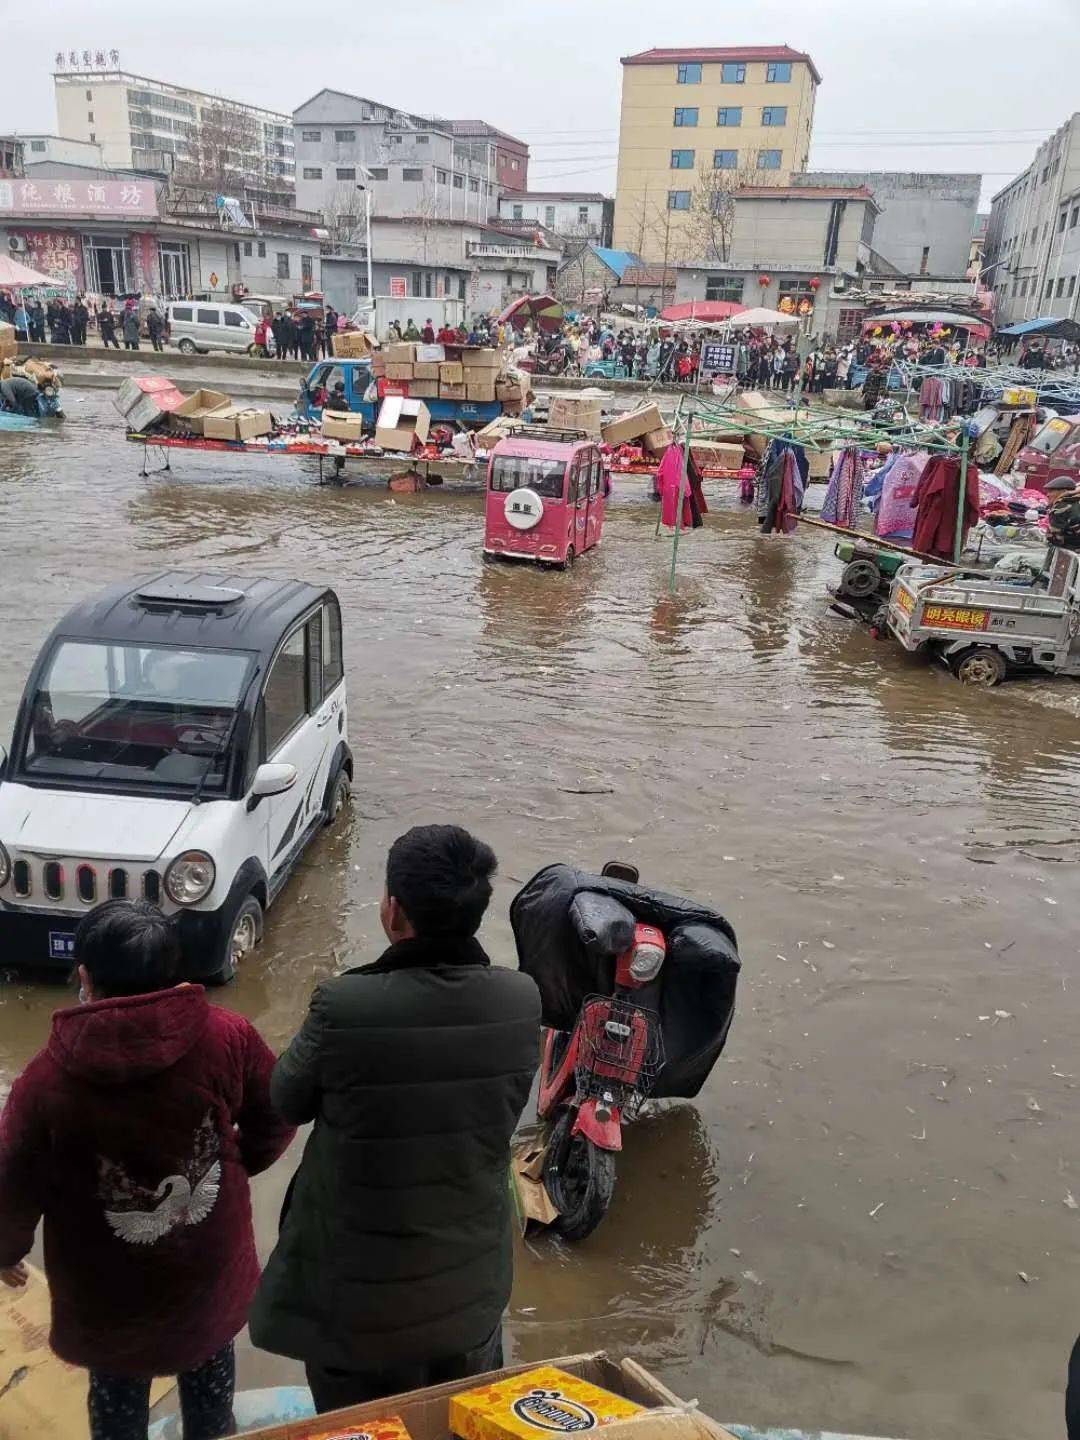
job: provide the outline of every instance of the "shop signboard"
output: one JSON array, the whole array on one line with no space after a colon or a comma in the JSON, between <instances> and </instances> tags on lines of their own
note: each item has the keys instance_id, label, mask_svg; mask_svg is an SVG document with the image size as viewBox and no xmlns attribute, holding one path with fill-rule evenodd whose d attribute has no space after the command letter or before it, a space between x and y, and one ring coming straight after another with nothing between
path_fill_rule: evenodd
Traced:
<instances>
[{"instance_id":1,"label":"shop signboard","mask_svg":"<svg viewBox=\"0 0 1080 1440\"><path fill-rule=\"evenodd\" d=\"M152 219L158 218L157 194L154 182L146 180L106 181L71 179L42 179L12 178L0 180L0 218L7 216L31 217L70 214L97 218L134 216Z\"/></svg>"},{"instance_id":2,"label":"shop signboard","mask_svg":"<svg viewBox=\"0 0 1080 1440\"><path fill-rule=\"evenodd\" d=\"M407 281L405 276L391 276L389 280L389 292L390 298L403 299L407 297Z\"/></svg>"}]
</instances>

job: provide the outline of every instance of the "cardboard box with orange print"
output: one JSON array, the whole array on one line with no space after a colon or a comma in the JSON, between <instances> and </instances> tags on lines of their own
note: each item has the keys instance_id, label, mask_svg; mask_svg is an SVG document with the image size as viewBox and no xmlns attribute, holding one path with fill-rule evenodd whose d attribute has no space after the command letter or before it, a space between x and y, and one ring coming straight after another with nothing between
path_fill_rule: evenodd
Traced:
<instances>
[{"instance_id":1,"label":"cardboard box with orange print","mask_svg":"<svg viewBox=\"0 0 1080 1440\"><path fill-rule=\"evenodd\" d=\"M366 1422L344 1423L309 1434L306 1440L411 1440L408 1430L399 1416L392 1415L372 1419Z\"/></svg>"},{"instance_id":2,"label":"cardboard box with orange print","mask_svg":"<svg viewBox=\"0 0 1080 1440\"><path fill-rule=\"evenodd\" d=\"M642 1406L554 1366L543 1366L514 1377L492 1383L450 1397L450 1430L461 1440L539 1440L540 1435L565 1434L589 1430L640 1414Z\"/></svg>"}]
</instances>

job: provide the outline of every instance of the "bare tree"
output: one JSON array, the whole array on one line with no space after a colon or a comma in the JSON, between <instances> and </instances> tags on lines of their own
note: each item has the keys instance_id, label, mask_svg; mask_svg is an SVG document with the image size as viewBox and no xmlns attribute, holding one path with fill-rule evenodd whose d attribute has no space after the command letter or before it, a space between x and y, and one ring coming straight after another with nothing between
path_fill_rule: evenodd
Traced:
<instances>
[{"instance_id":1,"label":"bare tree","mask_svg":"<svg viewBox=\"0 0 1080 1440\"><path fill-rule=\"evenodd\" d=\"M763 172L757 169L757 151L749 151L736 169L713 169L701 171L692 194L688 221L682 234L689 252L681 258L691 258L716 263L725 263L730 260L735 227L737 191L760 184Z\"/></svg>"},{"instance_id":2,"label":"bare tree","mask_svg":"<svg viewBox=\"0 0 1080 1440\"><path fill-rule=\"evenodd\" d=\"M354 183L340 182L324 201L321 208L326 227L335 241L346 243L355 243L365 238L365 204L363 194Z\"/></svg>"},{"instance_id":3,"label":"bare tree","mask_svg":"<svg viewBox=\"0 0 1080 1440\"><path fill-rule=\"evenodd\" d=\"M177 163L176 174L181 181L226 193L240 189L244 182L267 183L274 178L257 119L250 113L238 107L222 104L203 108L198 121L188 135L189 157Z\"/></svg>"}]
</instances>

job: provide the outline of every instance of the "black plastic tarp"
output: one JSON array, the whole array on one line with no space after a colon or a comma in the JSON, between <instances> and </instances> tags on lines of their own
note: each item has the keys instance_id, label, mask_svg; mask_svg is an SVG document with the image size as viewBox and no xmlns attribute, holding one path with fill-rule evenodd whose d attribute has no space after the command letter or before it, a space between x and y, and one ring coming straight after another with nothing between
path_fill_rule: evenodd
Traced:
<instances>
[{"instance_id":1,"label":"black plastic tarp","mask_svg":"<svg viewBox=\"0 0 1080 1440\"><path fill-rule=\"evenodd\" d=\"M578 896L608 896L622 903L638 921L655 925L665 933L668 949L662 976L660 1018L667 1060L650 1092L655 1097L693 1098L699 1091L723 1049L733 1015L740 963L734 930L718 911L665 892L557 864L543 869L526 884L511 903L510 916L518 952L519 967L536 981L541 992L544 1024L560 1030L572 1030L583 1001L591 995L612 993L615 959L582 942L570 911Z\"/></svg>"}]
</instances>

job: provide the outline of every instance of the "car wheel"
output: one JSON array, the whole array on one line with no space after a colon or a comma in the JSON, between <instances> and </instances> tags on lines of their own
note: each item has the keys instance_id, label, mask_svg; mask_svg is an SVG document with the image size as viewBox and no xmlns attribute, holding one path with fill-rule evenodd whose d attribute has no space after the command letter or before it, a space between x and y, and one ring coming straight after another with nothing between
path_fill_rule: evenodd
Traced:
<instances>
[{"instance_id":1,"label":"car wheel","mask_svg":"<svg viewBox=\"0 0 1080 1440\"><path fill-rule=\"evenodd\" d=\"M249 961L263 935L263 909L255 895L247 895L234 914L232 922L222 940L218 967L208 979L210 984L219 985L227 984L234 979L239 968Z\"/></svg>"},{"instance_id":2,"label":"car wheel","mask_svg":"<svg viewBox=\"0 0 1080 1440\"><path fill-rule=\"evenodd\" d=\"M178 341L177 346L178 351L186 355L192 355L197 353L197 348L193 341L187 338L184 338Z\"/></svg>"},{"instance_id":3,"label":"car wheel","mask_svg":"<svg viewBox=\"0 0 1080 1440\"><path fill-rule=\"evenodd\" d=\"M328 828L337 826L343 818L351 801L351 783L347 772L343 768L335 780L331 790L327 807L326 824Z\"/></svg>"},{"instance_id":4,"label":"car wheel","mask_svg":"<svg viewBox=\"0 0 1080 1440\"><path fill-rule=\"evenodd\" d=\"M977 647L964 652L953 660L950 667L956 678L964 684L982 688L990 688L1000 683L1007 674L1007 662L999 652L983 647Z\"/></svg>"}]
</instances>

